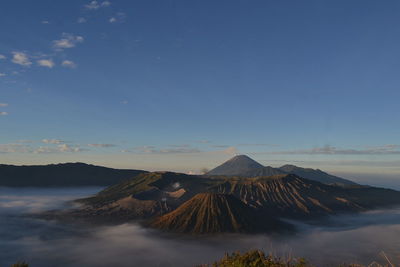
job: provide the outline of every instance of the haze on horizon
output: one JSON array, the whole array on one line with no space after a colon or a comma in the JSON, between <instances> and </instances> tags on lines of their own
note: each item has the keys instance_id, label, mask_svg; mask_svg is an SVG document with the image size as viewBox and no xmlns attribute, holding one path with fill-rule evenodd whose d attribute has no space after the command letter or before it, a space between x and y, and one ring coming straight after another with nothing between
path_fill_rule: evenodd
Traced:
<instances>
[{"instance_id":1,"label":"haze on horizon","mask_svg":"<svg viewBox=\"0 0 400 267\"><path fill-rule=\"evenodd\" d=\"M0 163L15 164L41 164L78 161L112 167L197 172L202 168L213 168L236 154L247 154L264 165L278 166L288 164L316 168L364 182L385 178L396 184L400 175L400 131L399 84L400 2L388 1L384 5L375 1L251 1L151 1L51 1L5 0L0 12Z\"/></svg>"}]
</instances>

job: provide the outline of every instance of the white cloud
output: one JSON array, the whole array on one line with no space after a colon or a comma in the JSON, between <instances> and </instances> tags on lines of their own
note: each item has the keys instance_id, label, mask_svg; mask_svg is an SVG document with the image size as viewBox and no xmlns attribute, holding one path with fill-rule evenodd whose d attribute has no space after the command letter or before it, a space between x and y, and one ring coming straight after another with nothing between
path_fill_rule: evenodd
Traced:
<instances>
[{"instance_id":1,"label":"white cloud","mask_svg":"<svg viewBox=\"0 0 400 267\"><path fill-rule=\"evenodd\" d=\"M71 68L75 68L76 66L76 64L72 61L68 60L64 60L62 63L62 66Z\"/></svg>"},{"instance_id":2,"label":"white cloud","mask_svg":"<svg viewBox=\"0 0 400 267\"><path fill-rule=\"evenodd\" d=\"M86 23L87 22L86 18L82 17L80 17L79 19L78 17L77 23Z\"/></svg>"},{"instance_id":3,"label":"white cloud","mask_svg":"<svg viewBox=\"0 0 400 267\"><path fill-rule=\"evenodd\" d=\"M91 1L89 4L85 5L85 8L92 10L96 10L100 8L101 7L107 7L111 5L111 2L107 1L104 1L100 3L100 2L93 0L95 1Z\"/></svg>"},{"instance_id":4,"label":"white cloud","mask_svg":"<svg viewBox=\"0 0 400 267\"><path fill-rule=\"evenodd\" d=\"M0 112L0 116L4 116L8 115L8 112Z\"/></svg>"},{"instance_id":5,"label":"white cloud","mask_svg":"<svg viewBox=\"0 0 400 267\"><path fill-rule=\"evenodd\" d=\"M12 61L13 63L18 64L24 66L30 66L32 63L29 58L27 54L23 52L12 52L13 56Z\"/></svg>"},{"instance_id":6,"label":"white cloud","mask_svg":"<svg viewBox=\"0 0 400 267\"><path fill-rule=\"evenodd\" d=\"M6 59L6 56L5 56L1 54L0 55L0 60L2 60Z\"/></svg>"},{"instance_id":7,"label":"white cloud","mask_svg":"<svg viewBox=\"0 0 400 267\"><path fill-rule=\"evenodd\" d=\"M26 152L41 153L50 153L67 152L80 152L85 151L79 147L75 146L71 146L66 144L61 144L56 147L42 146L41 146L32 151L32 150Z\"/></svg>"},{"instance_id":8,"label":"white cloud","mask_svg":"<svg viewBox=\"0 0 400 267\"><path fill-rule=\"evenodd\" d=\"M99 5L98 1L92 1L88 4L84 6L88 9L95 10L99 8L100 8L100 3Z\"/></svg>"},{"instance_id":9,"label":"white cloud","mask_svg":"<svg viewBox=\"0 0 400 267\"><path fill-rule=\"evenodd\" d=\"M237 155L239 152L236 147L229 147L221 152L225 153L223 154L233 155Z\"/></svg>"},{"instance_id":10,"label":"white cloud","mask_svg":"<svg viewBox=\"0 0 400 267\"><path fill-rule=\"evenodd\" d=\"M71 48L75 47L78 43L82 43L84 40L85 39L81 36L79 36L67 33L63 33L61 39L53 41L53 47L58 50L66 49L67 48Z\"/></svg>"},{"instance_id":11,"label":"white cloud","mask_svg":"<svg viewBox=\"0 0 400 267\"><path fill-rule=\"evenodd\" d=\"M111 5L111 2L107 1L103 1L101 4L102 7L107 7Z\"/></svg>"},{"instance_id":12,"label":"white cloud","mask_svg":"<svg viewBox=\"0 0 400 267\"><path fill-rule=\"evenodd\" d=\"M40 66L51 68L53 68L55 64L52 59L40 59L42 60L38 60L37 63Z\"/></svg>"},{"instance_id":13,"label":"white cloud","mask_svg":"<svg viewBox=\"0 0 400 267\"><path fill-rule=\"evenodd\" d=\"M60 152L79 152L83 151L80 147L72 146L70 146L66 144L61 144L63 145L58 145L58 148Z\"/></svg>"},{"instance_id":14,"label":"white cloud","mask_svg":"<svg viewBox=\"0 0 400 267\"><path fill-rule=\"evenodd\" d=\"M93 147L100 147L104 148L115 147L115 145L113 144L88 144L88 146Z\"/></svg>"},{"instance_id":15,"label":"white cloud","mask_svg":"<svg viewBox=\"0 0 400 267\"><path fill-rule=\"evenodd\" d=\"M41 21L42 24L49 24L50 22L46 20Z\"/></svg>"},{"instance_id":16,"label":"white cloud","mask_svg":"<svg viewBox=\"0 0 400 267\"><path fill-rule=\"evenodd\" d=\"M0 77L3 77L7 75L4 73L0 73Z\"/></svg>"},{"instance_id":17,"label":"white cloud","mask_svg":"<svg viewBox=\"0 0 400 267\"><path fill-rule=\"evenodd\" d=\"M110 23L123 22L125 20L126 16L126 14L122 12L118 12L117 14L116 12L116 15L110 18L109 21Z\"/></svg>"},{"instance_id":18,"label":"white cloud","mask_svg":"<svg viewBox=\"0 0 400 267\"><path fill-rule=\"evenodd\" d=\"M64 141L59 139L43 139L42 142L48 144L60 144L64 143Z\"/></svg>"},{"instance_id":19,"label":"white cloud","mask_svg":"<svg viewBox=\"0 0 400 267\"><path fill-rule=\"evenodd\" d=\"M8 103L0 103L0 107L7 107L8 105Z\"/></svg>"}]
</instances>

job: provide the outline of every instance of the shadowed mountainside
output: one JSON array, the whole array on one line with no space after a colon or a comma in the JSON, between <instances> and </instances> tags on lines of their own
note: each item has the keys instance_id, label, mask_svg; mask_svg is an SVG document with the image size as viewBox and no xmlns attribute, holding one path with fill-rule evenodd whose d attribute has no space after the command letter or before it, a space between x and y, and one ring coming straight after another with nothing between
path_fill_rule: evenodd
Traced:
<instances>
[{"instance_id":1,"label":"shadowed mountainside","mask_svg":"<svg viewBox=\"0 0 400 267\"><path fill-rule=\"evenodd\" d=\"M279 168L275 168L268 166L264 166L245 155L239 155L234 157L217 167L205 174L211 176L217 175L230 176L237 176L251 178L249 177L270 176L282 174L295 174L303 178L312 180L327 184L333 184L349 186L357 185L357 184L349 180L331 175L322 171L318 169L304 168L298 167L294 165L285 165Z\"/></svg>"},{"instance_id":2,"label":"shadowed mountainside","mask_svg":"<svg viewBox=\"0 0 400 267\"><path fill-rule=\"evenodd\" d=\"M35 187L88 186L107 186L132 178L141 173L146 172L141 170L133 170L115 169L81 163L66 163L64 164L36 165L26 166L20 166L0 164L0 186L21 187Z\"/></svg>"},{"instance_id":3,"label":"shadowed mountainside","mask_svg":"<svg viewBox=\"0 0 400 267\"><path fill-rule=\"evenodd\" d=\"M259 232L277 230L288 227L285 223L280 222L274 218L267 218L263 216L257 215L254 209L248 206L234 196L229 194L207 193L200 193L184 203L175 210L167 214L157 218L151 223L152 227L173 232L203 234L221 233L232 232Z\"/></svg>"},{"instance_id":4,"label":"shadowed mountainside","mask_svg":"<svg viewBox=\"0 0 400 267\"><path fill-rule=\"evenodd\" d=\"M125 222L133 220L148 221L154 221L150 226L170 231L199 233L225 231L249 231L254 228L264 231L275 229L273 224L266 223L264 228L255 226L253 220L263 220L267 218L271 222L280 218L288 218L304 220L319 218L330 214L359 212L380 207L386 207L400 204L400 192L394 190L370 187L344 187L324 184L303 178L293 174L275 175L276 176L250 178L218 176L214 177L189 175L169 172L155 172L140 174L134 178L110 187L91 197L78 200L84 206L60 215L65 218L81 218L97 222L105 221L112 222ZM226 230L221 229L222 225L228 225ZM253 217L254 211L258 217ZM203 228L202 224L209 224Z\"/></svg>"}]
</instances>

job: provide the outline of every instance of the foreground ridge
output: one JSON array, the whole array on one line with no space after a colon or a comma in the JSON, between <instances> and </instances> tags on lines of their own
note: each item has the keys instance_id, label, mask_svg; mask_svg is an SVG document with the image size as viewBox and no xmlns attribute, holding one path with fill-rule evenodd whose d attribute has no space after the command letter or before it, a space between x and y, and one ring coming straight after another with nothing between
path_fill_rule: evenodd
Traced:
<instances>
[{"instance_id":1,"label":"foreground ridge","mask_svg":"<svg viewBox=\"0 0 400 267\"><path fill-rule=\"evenodd\" d=\"M238 232L260 232L269 230L278 230L281 226L277 220L270 218L265 218L258 216L253 209L245 204L240 200L230 194L212 193L199 193L189 200L173 211L156 219L151 224L152 227L175 232L190 233L198 234L211 233Z\"/></svg>"}]
</instances>

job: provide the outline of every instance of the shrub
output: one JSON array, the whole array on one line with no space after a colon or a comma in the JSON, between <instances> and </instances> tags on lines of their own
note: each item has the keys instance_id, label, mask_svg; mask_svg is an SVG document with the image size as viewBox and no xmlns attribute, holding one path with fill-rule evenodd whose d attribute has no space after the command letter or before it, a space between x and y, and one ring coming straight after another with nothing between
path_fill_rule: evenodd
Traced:
<instances>
[{"instance_id":1,"label":"shrub","mask_svg":"<svg viewBox=\"0 0 400 267\"><path fill-rule=\"evenodd\" d=\"M211 266L215 267L310 267L305 260L301 258L299 259L284 260L270 255L266 256L265 253L259 250L253 250L242 254L239 252L235 252L231 254L227 254L220 260L216 262Z\"/></svg>"},{"instance_id":2,"label":"shrub","mask_svg":"<svg viewBox=\"0 0 400 267\"><path fill-rule=\"evenodd\" d=\"M10 266L13 267L29 267L29 265L27 263L23 262L18 262Z\"/></svg>"}]
</instances>

